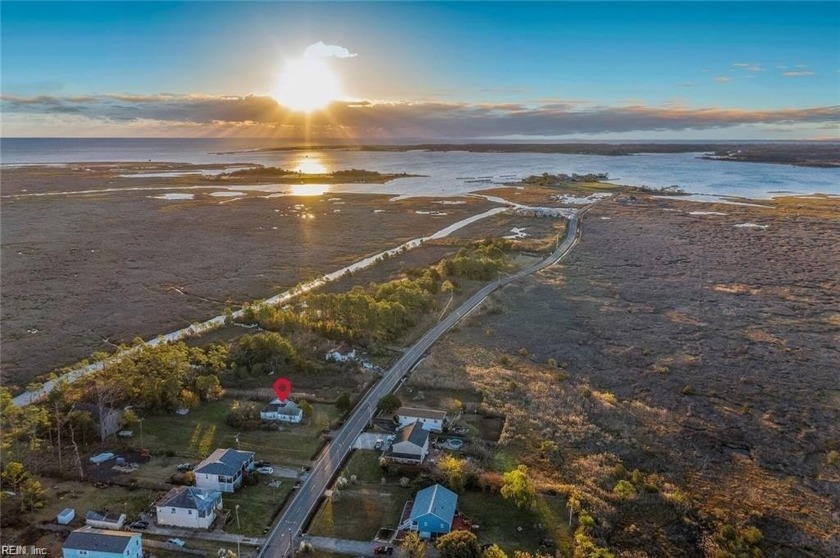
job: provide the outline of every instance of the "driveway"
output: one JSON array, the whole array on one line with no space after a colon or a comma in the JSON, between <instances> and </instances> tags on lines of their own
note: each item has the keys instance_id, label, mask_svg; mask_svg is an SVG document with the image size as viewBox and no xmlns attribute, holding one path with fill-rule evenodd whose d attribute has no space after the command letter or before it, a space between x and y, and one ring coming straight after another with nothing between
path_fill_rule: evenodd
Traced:
<instances>
[{"instance_id":1,"label":"driveway","mask_svg":"<svg viewBox=\"0 0 840 558\"><path fill-rule=\"evenodd\" d=\"M381 434L369 432L362 432L357 438L353 446L356 449L360 449L375 450L374 446L378 439L383 442L383 448L385 447L387 434Z\"/></svg>"}]
</instances>

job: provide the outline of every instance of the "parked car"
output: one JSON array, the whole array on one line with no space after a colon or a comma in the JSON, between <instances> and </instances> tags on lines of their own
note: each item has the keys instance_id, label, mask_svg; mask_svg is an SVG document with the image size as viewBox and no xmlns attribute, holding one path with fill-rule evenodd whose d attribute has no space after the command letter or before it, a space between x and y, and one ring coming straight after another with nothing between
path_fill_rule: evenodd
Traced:
<instances>
[{"instance_id":1,"label":"parked car","mask_svg":"<svg viewBox=\"0 0 840 558\"><path fill-rule=\"evenodd\" d=\"M258 468L271 466L271 463L265 460L254 461L254 467Z\"/></svg>"},{"instance_id":2,"label":"parked car","mask_svg":"<svg viewBox=\"0 0 840 558\"><path fill-rule=\"evenodd\" d=\"M273 468L268 466L263 466L265 467L260 467L256 469L256 472L263 475L272 475L274 471L273 472Z\"/></svg>"},{"instance_id":3,"label":"parked car","mask_svg":"<svg viewBox=\"0 0 840 558\"><path fill-rule=\"evenodd\" d=\"M180 547L184 547L186 543L182 540L177 538L171 538L166 541L172 544Z\"/></svg>"},{"instance_id":4,"label":"parked car","mask_svg":"<svg viewBox=\"0 0 840 558\"><path fill-rule=\"evenodd\" d=\"M177 466L177 470L180 472L185 472L193 470L194 466L190 463L182 463Z\"/></svg>"},{"instance_id":5,"label":"parked car","mask_svg":"<svg viewBox=\"0 0 840 558\"><path fill-rule=\"evenodd\" d=\"M390 546L384 545L379 545L374 548L374 554L379 555L386 555L390 556L393 554L394 548Z\"/></svg>"},{"instance_id":6,"label":"parked car","mask_svg":"<svg viewBox=\"0 0 840 558\"><path fill-rule=\"evenodd\" d=\"M148 528L149 524L148 522L142 520L138 520L133 522L129 524L129 527L133 529L142 530Z\"/></svg>"}]
</instances>

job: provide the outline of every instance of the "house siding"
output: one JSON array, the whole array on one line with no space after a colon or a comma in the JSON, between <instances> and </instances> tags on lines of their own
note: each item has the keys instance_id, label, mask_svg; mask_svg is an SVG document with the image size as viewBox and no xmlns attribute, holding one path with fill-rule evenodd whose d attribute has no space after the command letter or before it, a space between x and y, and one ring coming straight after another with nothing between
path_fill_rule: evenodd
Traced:
<instances>
[{"instance_id":1,"label":"house siding","mask_svg":"<svg viewBox=\"0 0 840 558\"><path fill-rule=\"evenodd\" d=\"M91 550L81 550L66 548L61 549L63 558L142 558L142 549L141 536L138 534L132 538L124 553L116 553Z\"/></svg>"},{"instance_id":2,"label":"house siding","mask_svg":"<svg viewBox=\"0 0 840 558\"><path fill-rule=\"evenodd\" d=\"M194 509L177 508L168 506L157 507L157 522L158 524L200 529L208 529L216 517L215 510L213 510L204 516L199 515L199 511Z\"/></svg>"}]
</instances>

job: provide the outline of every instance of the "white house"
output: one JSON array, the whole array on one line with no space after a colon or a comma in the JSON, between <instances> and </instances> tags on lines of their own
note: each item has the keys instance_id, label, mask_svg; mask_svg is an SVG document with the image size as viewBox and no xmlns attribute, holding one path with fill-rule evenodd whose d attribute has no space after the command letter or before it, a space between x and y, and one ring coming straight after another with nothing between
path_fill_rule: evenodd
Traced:
<instances>
[{"instance_id":1,"label":"white house","mask_svg":"<svg viewBox=\"0 0 840 558\"><path fill-rule=\"evenodd\" d=\"M142 537L140 533L97 529L88 526L72 531L62 546L63 558L142 558Z\"/></svg>"},{"instance_id":2,"label":"white house","mask_svg":"<svg viewBox=\"0 0 840 558\"><path fill-rule=\"evenodd\" d=\"M88 511L85 520L87 526L102 529L121 530L124 524L126 519L126 514L92 511Z\"/></svg>"},{"instance_id":3,"label":"white house","mask_svg":"<svg viewBox=\"0 0 840 558\"><path fill-rule=\"evenodd\" d=\"M260 411L260 419L268 421L280 421L294 423L300 423L303 418L303 411L291 400L282 401L279 399L275 399Z\"/></svg>"},{"instance_id":4,"label":"white house","mask_svg":"<svg viewBox=\"0 0 840 558\"><path fill-rule=\"evenodd\" d=\"M395 412L395 417L400 427L404 427L414 422L419 422L425 430L436 432L442 432L446 419L446 412L435 410L406 407L402 407Z\"/></svg>"},{"instance_id":5,"label":"white house","mask_svg":"<svg viewBox=\"0 0 840 558\"><path fill-rule=\"evenodd\" d=\"M344 344L326 354L325 358L327 361L331 361L343 363L354 360L356 357L356 351Z\"/></svg>"},{"instance_id":6,"label":"white house","mask_svg":"<svg viewBox=\"0 0 840 558\"><path fill-rule=\"evenodd\" d=\"M231 449L217 449L194 469L195 481L197 487L207 490L226 492L234 492L242 483L244 473L253 469L254 452L242 451Z\"/></svg>"},{"instance_id":7,"label":"white house","mask_svg":"<svg viewBox=\"0 0 840 558\"><path fill-rule=\"evenodd\" d=\"M162 525L168 525L201 529L208 529L215 520L217 511L222 509L222 496L221 492L192 487L179 486L172 489L156 504L157 524Z\"/></svg>"},{"instance_id":8,"label":"white house","mask_svg":"<svg viewBox=\"0 0 840 558\"><path fill-rule=\"evenodd\" d=\"M422 464L428 454L429 444L429 431L424 429L421 424L417 422L413 422L396 433L396 438L392 443L390 447L382 456L389 462L417 465Z\"/></svg>"}]
</instances>

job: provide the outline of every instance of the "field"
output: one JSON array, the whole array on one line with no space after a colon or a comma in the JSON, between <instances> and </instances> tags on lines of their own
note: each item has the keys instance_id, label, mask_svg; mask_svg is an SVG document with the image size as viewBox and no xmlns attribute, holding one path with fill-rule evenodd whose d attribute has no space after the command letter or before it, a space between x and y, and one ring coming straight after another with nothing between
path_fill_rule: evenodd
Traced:
<instances>
[{"instance_id":1,"label":"field","mask_svg":"<svg viewBox=\"0 0 840 558\"><path fill-rule=\"evenodd\" d=\"M320 434L339 414L332 405L313 404L314 416L307 418L301 425L284 425L278 430L265 430L241 431L225 424L225 418L233 403L230 399L205 403L184 416L174 415L161 415L146 417L143 422L143 437L142 446L149 449L155 454L173 452L178 459L167 458L170 474L179 462L199 460L218 448L237 447L236 438L239 434L239 449L256 452L256 460L267 460L274 464L281 464L298 467L307 464L324 441ZM139 428L132 442L139 447Z\"/></svg>"},{"instance_id":2,"label":"field","mask_svg":"<svg viewBox=\"0 0 840 558\"><path fill-rule=\"evenodd\" d=\"M838 261L840 200L829 198L786 198L757 202L770 207L699 203L625 195L617 201L600 204L585 218L582 241L563 263L507 288L435 347L409 383L416 390L445 387L479 392L484 409L506 415L497 458L500 470L522 461L530 465L543 489L577 494L600 523L593 529L614 552L694 556L712 555L725 545L714 535L728 525L738 530L757 526L765 539L756 545L768 556L830 556L839 555L840 471L836 457L840 435L840 383L836 363L840 331ZM621 479L633 484L633 492L623 497L612 491ZM546 440L558 444L555 454L536 450Z\"/></svg>"}]
</instances>

